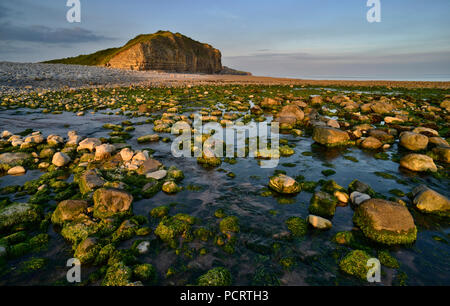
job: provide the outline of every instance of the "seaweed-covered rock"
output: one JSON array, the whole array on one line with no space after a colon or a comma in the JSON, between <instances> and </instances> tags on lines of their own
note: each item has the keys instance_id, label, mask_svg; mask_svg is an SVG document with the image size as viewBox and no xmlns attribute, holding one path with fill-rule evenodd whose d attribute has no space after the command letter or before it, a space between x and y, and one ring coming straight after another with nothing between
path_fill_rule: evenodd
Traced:
<instances>
[{"instance_id":1,"label":"seaweed-covered rock","mask_svg":"<svg viewBox=\"0 0 450 306\"><path fill-rule=\"evenodd\" d=\"M105 180L99 176L95 170L87 170L82 174L78 180L79 187L82 194L85 194L92 191L97 188L101 187L105 184Z\"/></svg>"},{"instance_id":2,"label":"seaweed-covered rock","mask_svg":"<svg viewBox=\"0 0 450 306\"><path fill-rule=\"evenodd\" d=\"M415 188L412 192L414 196L413 202L416 206L416 208L423 212L428 213L436 214L446 216L450 216L450 200L446 197L435 191L423 185L422 185Z\"/></svg>"},{"instance_id":3,"label":"seaweed-covered rock","mask_svg":"<svg viewBox=\"0 0 450 306\"><path fill-rule=\"evenodd\" d=\"M0 210L0 232L5 231L17 225L31 225L37 223L41 218L41 212L40 208L36 205L25 203L14 203L1 209Z\"/></svg>"},{"instance_id":4,"label":"seaweed-covered rock","mask_svg":"<svg viewBox=\"0 0 450 306\"><path fill-rule=\"evenodd\" d=\"M314 194L310 201L309 211L311 214L326 217L330 217L334 216L335 210L338 203L337 198L323 191L319 191L314 193Z\"/></svg>"},{"instance_id":5,"label":"seaweed-covered rock","mask_svg":"<svg viewBox=\"0 0 450 306\"><path fill-rule=\"evenodd\" d=\"M367 274L369 270L367 263L371 256L364 251L360 250L354 250L348 254L340 261L339 266L342 271L346 273L357 277L363 280L367 279Z\"/></svg>"},{"instance_id":6,"label":"seaweed-covered rock","mask_svg":"<svg viewBox=\"0 0 450 306\"><path fill-rule=\"evenodd\" d=\"M67 223L66 222L61 231L61 235L66 239L70 241L74 244L76 244L85 239L97 233L101 229L101 225L95 222L86 215L81 215L80 217L70 222Z\"/></svg>"},{"instance_id":7,"label":"seaweed-covered rock","mask_svg":"<svg viewBox=\"0 0 450 306\"><path fill-rule=\"evenodd\" d=\"M429 171L433 172L437 172L437 168L432 158L426 155L420 154L416 154L412 153L414 154L409 154L400 159L400 166L409 170L419 172Z\"/></svg>"},{"instance_id":8,"label":"seaweed-covered rock","mask_svg":"<svg viewBox=\"0 0 450 306\"><path fill-rule=\"evenodd\" d=\"M119 262L112 265L107 269L105 277L102 283L103 286L127 286L131 284L132 270L122 262Z\"/></svg>"},{"instance_id":9,"label":"seaweed-covered rock","mask_svg":"<svg viewBox=\"0 0 450 306\"><path fill-rule=\"evenodd\" d=\"M79 200L66 200L59 203L57 207L53 213L51 219L53 223L61 225L65 222L72 221L78 217L82 214L86 212L88 205L87 201Z\"/></svg>"},{"instance_id":10,"label":"seaweed-covered rock","mask_svg":"<svg viewBox=\"0 0 450 306\"><path fill-rule=\"evenodd\" d=\"M135 235L138 228L136 224L129 220L125 220L113 234L112 236L112 240L113 242L130 239L131 238Z\"/></svg>"},{"instance_id":11,"label":"seaweed-covered rock","mask_svg":"<svg viewBox=\"0 0 450 306\"><path fill-rule=\"evenodd\" d=\"M101 248L98 243L98 241L96 238L88 237L78 244L74 254L75 258L79 259L81 263L86 263L90 262L95 259L99 252Z\"/></svg>"},{"instance_id":12,"label":"seaweed-covered rock","mask_svg":"<svg viewBox=\"0 0 450 306\"><path fill-rule=\"evenodd\" d=\"M168 243L172 247L176 247L176 238L181 237L186 240L191 240L191 226L194 222L194 218L188 215L184 214L178 214L172 217L167 216L163 218L155 230L155 234L162 240Z\"/></svg>"},{"instance_id":13,"label":"seaweed-covered rock","mask_svg":"<svg viewBox=\"0 0 450 306\"><path fill-rule=\"evenodd\" d=\"M398 244L404 244L413 243L417 237L417 230L412 216L406 207L397 203L392 202L380 199L371 199L364 202L356 208L353 218L354 223L360 227L365 236L377 242L389 245Z\"/></svg>"},{"instance_id":14,"label":"seaweed-covered rock","mask_svg":"<svg viewBox=\"0 0 450 306\"><path fill-rule=\"evenodd\" d=\"M199 277L198 281L198 285L201 286L230 286L232 282L231 280L231 276L230 272L226 269L222 267L218 267L210 270L205 274Z\"/></svg>"},{"instance_id":15,"label":"seaweed-covered rock","mask_svg":"<svg viewBox=\"0 0 450 306\"><path fill-rule=\"evenodd\" d=\"M156 280L156 271L154 267L150 264L142 264L135 266L133 270L133 274L135 278L141 281L150 282L152 282Z\"/></svg>"},{"instance_id":16,"label":"seaweed-covered rock","mask_svg":"<svg viewBox=\"0 0 450 306\"><path fill-rule=\"evenodd\" d=\"M162 186L162 191L169 194L176 193L180 191L182 189L173 181L166 181Z\"/></svg>"},{"instance_id":17,"label":"seaweed-covered rock","mask_svg":"<svg viewBox=\"0 0 450 306\"><path fill-rule=\"evenodd\" d=\"M307 234L307 223L304 219L297 217L290 217L290 218L286 220L285 224L286 224L289 230L294 237L301 237Z\"/></svg>"},{"instance_id":18,"label":"seaweed-covered rock","mask_svg":"<svg viewBox=\"0 0 450 306\"><path fill-rule=\"evenodd\" d=\"M301 185L294 179L290 177L283 174L278 174L280 175L273 176L270 178L269 185L270 188L280 193L285 194L293 194L297 193L301 191Z\"/></svg>"},{"instance_id":19,"label":"seaweed-covered rock","mask_svg":"<svg viewBox=\"0 0 450 306\"><path fill-rule=\"evenodd\" d=\"M433 147L432 152L433 154L435 159L442 162L447 163L447 164L450 163L450 147L445 147L439 146L434 148Z\"/></svg>"},{"instance_id":20,"label":"seaweed-covered rock","mask_svg":"<svg viewBox=\"0 0 450 306\"><path fill-rule=\"evenodd\" d=\"M94 204L94 217L102 219L112 217L116 215L121 216L130 214L132 209L131 205L133 200L133 196L125 191L117 189L112 189L100 188L95 191L93 196Z\"/></svg>"},{"instance_id":21,"label":"seaweed-covered rock","mask_svg":"<svg viewBox=\"0 0 450 306\"><path fill-rule=\"evenodd\" d=\"M230 216L221 220L219 226L222 233L227 234L236 233L240 231L239 222L238 218L234 216Z\"/></svg>"},{"instance_id":22,"label":"seaweed-covered rock","mask_svg":"<svg viewBox=\"0 0 450 306\"><path fill-rule=\"evenodd\" d=\"M315 126L313 133L313 140L320 144L327 146L334 146L345 145L349 143L350 138L347 132L337 129L329 127L319 126Z\"/></svg>"},{"instance_id":23,"label":"seaweed-covered rock","mask_svg":"<svg viewBox=\"0 0 450 306\"><path fill-rule=\"evenodd\" d=\"M154 142L158 141L160 137L159 136L158 134L151 134L143 136L137 138L137 142L139 143L143 143Z\"/></svg>"}]
</instances>

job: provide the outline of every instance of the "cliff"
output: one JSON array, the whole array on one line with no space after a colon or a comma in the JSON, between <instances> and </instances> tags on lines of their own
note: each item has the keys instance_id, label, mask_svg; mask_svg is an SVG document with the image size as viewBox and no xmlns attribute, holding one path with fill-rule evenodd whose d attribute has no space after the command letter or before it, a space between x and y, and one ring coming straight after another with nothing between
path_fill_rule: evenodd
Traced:
<instances>
[{"instance_id":1,"label":"cliff","mask_svg":"<svg viewBox=\"0 0 450 306\"><path fill-rule=\"evenodd\" d=\"M168 31L160 31L156 33L140 35L131 40L122 47L103 50L89 55L81 55L76 57L54 60L45 63L57 63L106 66L114 68L137 70L159 70L177 72L206 73L210 74L239 72L231 69L222 67L220 51L207 44L196 41L179 33L172 33Z\"/></svg>"}]
</instances>

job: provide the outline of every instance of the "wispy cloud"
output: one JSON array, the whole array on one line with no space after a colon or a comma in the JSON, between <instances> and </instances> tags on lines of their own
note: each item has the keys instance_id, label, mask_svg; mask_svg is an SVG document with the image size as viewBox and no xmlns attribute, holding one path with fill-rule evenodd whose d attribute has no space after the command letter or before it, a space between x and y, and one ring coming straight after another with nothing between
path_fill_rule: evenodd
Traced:
<instances>
[{"instance_id":1,"label":"wispy cloud","mask_svg":"<svg viewBox=\"0 0 450 306\"><path fill-rule=\"evenodd\" d=\"M69 44L74 43L95 42L99 41L110 40L111 38L102 35L98 35L89 30L84 29L80 27L66 28L52 28L40 25L28 26L14 26L9 23L5 22L0 25L0 41L17 41L36 42L52 44L59 43L64 43Z\"/></svg>"}]
</instances>

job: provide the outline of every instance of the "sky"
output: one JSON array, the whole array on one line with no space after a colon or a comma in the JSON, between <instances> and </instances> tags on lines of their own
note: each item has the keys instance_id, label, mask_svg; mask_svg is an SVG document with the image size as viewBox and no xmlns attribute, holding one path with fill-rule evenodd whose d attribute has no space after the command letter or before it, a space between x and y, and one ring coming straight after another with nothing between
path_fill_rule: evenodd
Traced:
<instances>
[{"instance_id":1,"label":"sky","mask_svg":"<svg viewBox=\"0 0 450 306\"><path fill-rule=\"evenodd\" d=\"M138 34L151 33L161 30L179 32L196 40L210 44L221 51L223 65L265 76L317 78L345 78L450 80L450 0L381 0L381 22L368 23L366 16L368 11L367 0L156 0L81 0L81 23L69 23L66 18L67 11L66 0L1 0L0 5L0 61L35 62L90 53L107 48L121 46Z\"/></svg>"}]
</instances>

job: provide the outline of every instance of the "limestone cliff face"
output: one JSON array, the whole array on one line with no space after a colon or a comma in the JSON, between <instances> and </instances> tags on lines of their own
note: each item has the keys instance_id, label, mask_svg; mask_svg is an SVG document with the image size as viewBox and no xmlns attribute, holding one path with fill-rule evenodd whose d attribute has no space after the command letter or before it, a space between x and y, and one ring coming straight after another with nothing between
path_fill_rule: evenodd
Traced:
<instances>
[{"instance_id":1,"label":"limestone cliff face","mask_svg":"<svg viewBox=\"0 0 450 306\"><path fill-rule=\"evenodd\" d=\"M141 35L132 40L106 63L106 66L116 68L136 70L160 70L178 72L205 73L211 74L222 72L221 55L220 51L207 44L200 43L178 33L165 32L160 32L149 35Z\"/></svg>"}]
</instances>

